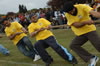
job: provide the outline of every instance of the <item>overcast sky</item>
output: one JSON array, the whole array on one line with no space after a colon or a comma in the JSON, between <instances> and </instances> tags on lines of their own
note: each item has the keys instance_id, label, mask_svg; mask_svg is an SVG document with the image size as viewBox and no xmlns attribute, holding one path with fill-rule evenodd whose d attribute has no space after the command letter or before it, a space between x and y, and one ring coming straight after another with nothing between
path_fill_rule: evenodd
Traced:
<instances>
[{"instance_id":1,"label":"overcast sky","mask_svg":"<svg viewBox=\"0 0 100 66\"><path fill-rule=\"evenodd\" d=\"M50 0L0 0L0 14L6 14L8 12L18 12L18 8L19 4L21 4L25 5L28 10L35 8L43 8L47 6L47 2Z\"/></svg>"}]
</instances>

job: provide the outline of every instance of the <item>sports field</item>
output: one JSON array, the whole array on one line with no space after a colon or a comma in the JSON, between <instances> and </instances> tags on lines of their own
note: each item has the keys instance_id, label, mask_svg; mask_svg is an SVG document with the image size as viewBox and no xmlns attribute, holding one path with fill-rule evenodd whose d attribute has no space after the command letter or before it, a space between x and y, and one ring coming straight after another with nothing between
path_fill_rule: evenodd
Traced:
<instances>
[{"instance_id":1,"label":"sports field","mask_svg":"<svg viewBox=\"0 0 100 66\"><path fill-rule=\"evenodd\" d=\"M8 48L10 52L10 56L5 56L1 54L0 55L0 66L44 66L46 65L42 62L44 61L38 60L40 61L33 62L32 59L29 58L20 53L15 45L13 45L13 43L5 36L6 37L0 38L0 44L2 44L7 48ZM75 55L77 54L72 51L71 50L69 47L69 45L71 41L74 37L75 36L71 30L69 29L55 29L57 30L52 30L52 31L55 35L55 36L59 43L69 50L70 50L71 53L77 58L79 63L76 65L74 66L88 66L88 63L85 63L81 58L80 60L79 56ZM47 50L49 53L54 59L54 62L50 65L53 66L71 66L73 65L68 62L64 60L59 56L54 52L56 51L54 51L50 48L47 49ZM87 49L87 50L93 54L95 54L100 57L100 53L96 51L94 47L92 46L90 42L87 42L83 47ZM97 31L100 36L100 27L99 28L98 26ZM33 44L35 43L35 40L30 38ZM97 66L100 66L100 60L97 64Z\"/></svg>"}]
</instances>

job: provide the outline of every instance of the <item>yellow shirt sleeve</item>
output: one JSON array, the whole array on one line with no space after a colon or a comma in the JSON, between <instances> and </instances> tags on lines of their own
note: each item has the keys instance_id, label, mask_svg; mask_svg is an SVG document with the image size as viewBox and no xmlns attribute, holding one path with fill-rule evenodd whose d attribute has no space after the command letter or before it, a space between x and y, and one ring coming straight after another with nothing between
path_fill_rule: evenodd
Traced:
<instances>
[{"instance_id":1,"label":"yellow shirt sleeve","mask_svg":"<svg viewBox=\"0 0 100 66\"><path fill-rule=\"evenodd\" d=\"M22 25L17 22L15 22L17 28L20 29L23 27Z\"/></svg>"},{"instance_id":2,"label":"yellow shirt sleeve","mask_svg":"<svg viewBox=\"0 0 100 66\"><path fill-rule=\"evenodd\" d=\"M30 34L33 32L34 32L34 27L32 25L32 23L31 23L28 28L29 35Z\"/></svg>"},{"instance_id":3,"label":"yellow shirt sleeve","mask_svg":"<svg viewBox=\"0 0 100 66\"><path fill-rule=\"evenodd\" d=\"M43 18L40 19L42 20L45 27L48 27L46 26L51 25L51 23L47 20Z\"/></svg>"},{"instance_id":4,"label":"yellow shirt sleeve","mask_svg":"<svg viewBox=\"0 0 100 66\"><path fill-rule=\"evenodd\" d=\"M85 5L81 5L81 6L85 12L89 14L89 13L93 8L90 7L90 6L83 4Z\"/></svg>"},{"instance_id":5,"label":"yellow shirt sleeve","mask_svg":"<svg viewBox=\"0 0 100 66\"><path fill-rule=\"evenodd\" d=\"M72 18L74 17L70 15L71 14L65 13L65 15L67 19L68 22L66 23L70 26L75 22L77 22L77 17Z\"/></svg>"},{"instance_id":6,"label":"yellow shirt sleeve","mask_svg":"<svg viewBox=\"0 0 100 66\"><path fill-rule=\"evenodd\" d=\"M12 33L12 32L5 30L6 35L9 37Z\"/></svg>"}]
</instances>

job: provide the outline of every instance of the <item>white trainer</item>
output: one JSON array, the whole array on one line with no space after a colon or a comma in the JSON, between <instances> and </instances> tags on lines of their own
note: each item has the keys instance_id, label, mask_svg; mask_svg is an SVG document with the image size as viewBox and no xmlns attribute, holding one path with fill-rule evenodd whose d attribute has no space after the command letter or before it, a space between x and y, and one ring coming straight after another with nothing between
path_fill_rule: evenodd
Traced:
<instances>
[{"instance_id":1,"label":"white trainer","mask_svg":"<svg viewBox=\"0 0 100 66\"><path fill-rule=\"evenodd\" d=\"M96 64L99 59L97 56L94 56L94 57L90 59L90 62L89 66L96 66Z\"/></svg>"},{"instance_id":2,"label":"white trainer","mask_svg":"<svg viewBox=\"0 0 100 66\"><path fill-rule=\"evenodd\" d=\"M41 59L40 55L36 55L36 53L33 61L34 61L34 62L40 59Z\"/></svg>"}]
</instances>

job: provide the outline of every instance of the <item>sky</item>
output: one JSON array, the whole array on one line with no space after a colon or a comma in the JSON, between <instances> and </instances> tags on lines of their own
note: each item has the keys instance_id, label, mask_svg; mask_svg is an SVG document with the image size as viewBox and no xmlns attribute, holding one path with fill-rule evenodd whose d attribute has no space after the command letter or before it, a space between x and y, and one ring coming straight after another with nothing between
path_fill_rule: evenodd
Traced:
<instances>
[{"instance_id":1,"label":"sky","mask_svg":"<svg viewBox=\"0 0 100 66\"><path fill-rule=\"evenodd\" d=\"M19 6L18 8L19 4L23 5L22 4L26 6L27 10L29 10L35 8L40 9L38 8L43 8L47 6L47 2L50 0L0 0L0 14L7 14L7 12L16 12L14 13L18 12L19 8L18 10Z\"/></svg>"}]
</instances>

